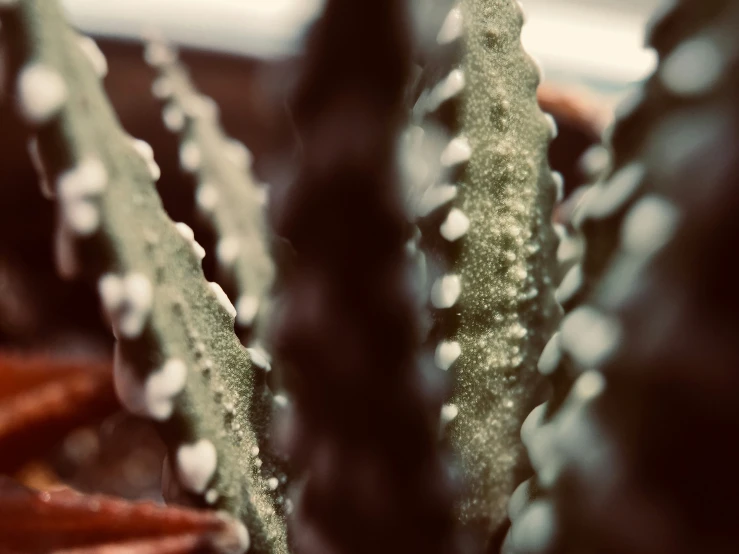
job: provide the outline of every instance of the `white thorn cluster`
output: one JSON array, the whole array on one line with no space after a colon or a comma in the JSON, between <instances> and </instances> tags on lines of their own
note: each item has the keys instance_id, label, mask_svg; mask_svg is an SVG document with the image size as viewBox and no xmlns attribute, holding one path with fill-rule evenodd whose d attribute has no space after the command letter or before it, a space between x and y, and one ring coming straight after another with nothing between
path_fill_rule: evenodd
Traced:
<instances>
[{"instance_id":1,"label":"white thorn cluster","mask_svg":"<svg viewBox=\"0 0 739 554\"><path fill-rule=\"evenodd\" d=\"M582 268L579 263L573 266L567 273L555 293L555 299L560 305L568 302L578 293L582 286L584 281Z\"/></svg>"},{"instance_id":2,"label":"white thorn cluster","mask_svg":"<svg viewBox=\"0 0 739 554\"><path fill-rule=\"evenodd\" d=\"M174 93L174 89L170 80L164 76L160 76L155 79L152 84L151 91L155 98L164 100L170 98Z\"/></svg>"},{"instance_id":3,"label":"white thorn cluster","mask_svg":"<svg viewBox=\"0 0 739 554\"><path fill-rule=\"evenodd\" d=\"M205 493L204 497L205 501L208 505L212 505L216 503L219 498L219 493L214 489L210 489Z\"/></svg>"},{"instance_id":4,"label":"white thorn cluster","mask_svg":"<svg viewBox=\"0 0 739 554\"><path fill-rule=\"evenodd\" d=\"M160 421L168 420L174 410L174 398L181 393L185 386L187 377L187 368L184 362L178 359L170 359L157 371L151 373L146 380L145 389L145 402L148 415L154 419Z\"/></svg>"},{"instance_id":5,"label":"white thorn cluster","mask_svg":"<svg viewBox=\"0 0 739 554\"><path fill-rule=\"evenodd\" d=\"M567 398L565 406L548 422L543 423L540 416L538 422L527 423L526 446L531 463L536 471L538 481L544 489L556 486L566 467L575 471L578 475L603 489L612 485L614 472L620 461L620 455L604 438L603 430L592 412L594 399L604 391L605 381L598 372L588 371L577 380Z\"/></svg>"},{"instance_id":6,"label":"white thorn cluster","mask_svg":"<svg viewBox=\"0 0 739 554\"><path fill-rule=\"evenodd\" d=\"M179 106L173 103L170 103L163 108L162 115L162 119L165 126L170 132L179 132L184 128L185 122L185 114Z\"/></svg>"},{"instance_id":7,"label":"white thorn cluster","mask_svg":"<svg viewBox=\"0 0 739 554\"><path fill-rule=\"evenodd\" d=\"M205 250L195 239L194 233L192 229L186 224L182 222L175 223L175 226L184 239L189 242L193 251L198 259L198 260L202 260L206 254Z\"/></svg>"},{"instance_id":8,"label":"white thorn cluster","mask_svg":"<svg viewBox=\"0 0 739 554\"><path fill-rule=\"evenodd\" d=\"M442 153L440 159L442 165L446 167L451 167L467 161L470 159L472 152L469 140L462 135L451 140Z\"/></svg>"},{"instance_id":9,"label":"white thorn cluster","mask_svg":"<svg viewBox=\"0 0 739 554\"><path fill-rule=\"evenodd\" d=\"M442 184L429 187L424 193L419 202L417 209L417 213L419 217L425 217L437 209L455 198L458 190L456 186L448 184Z\"/></svg>"},{"instance_id":10,"label":"white thorn cluster","mask_svg":"<svg viewBox=\"0 0 739 554\"><path fill-rule=\"evenodd\" d=\"M75 167L64 172L57 180L57 192L60 202L60 206L65 222L71 231L82 236L88 236L97 231L100 223L100 214L97 204L99 196L103 193L107 185L108 177L105 167L98 158L86 158Z\"/></svg>"},{"instance_id":11,"label":"white thorn cluster","mask_svg":"<svg viewBox=\"0 0 739 554\"><path fill-rule=\"evenodd\" d=\"M229 514L225 512L218 512L217 515L223 519L226 524L227 532L221 533L218 538L216 546L217 551L226 554L244 554L249 550L250 544L250 536L246 527L239 521L235 519ZM208 494L206 494L206 503L208 500ZM212 490L207 492L217 492Z\"/></svg>"},{"instance_id":12,"label":"white thorn cluster","mask_svg":"<svg viewBox=\"0 0 739 554\"><path fill-rule=\"evenodd\" d=\"M238 521L234 522L234 533L237 539L237 547L233 550L233 554L243 554L249 550L250 544L250 536L248 531L244 524Z\"/></svg>"},{"instance_id":13,"label":"white thorn cluster","mask_svg":"<svg viewBox=\"0 0 739 554\"><path fill-rule=\"evenodd\" d=\"M541 429L544 424L544 417L546 409L546 404L541 404L532 410L526 418L521 426L520 435L522 441L529 449L536 433Z\"/></svg>"},{"instance_id":14,"label":"white thorn cluster","mask_svg":"<svg viewBox=\"0 0 739 554\"><path fill-rule=\"evenodd\" d=\"M280 394L276 394L273 398L274 403L280 408L286 408L289 403L289 402L288 398L284 395Z\"/></svg>"},{"instance_id":15,"label":"white thorn cluster","mask_svg":"<svg viewBox=\"0 0 739 554\"><path fill-rule=\"evenodd\" d=\"M158 370L150 373L145 382L140 379L132 366L123 357L119 342L115 350L113 378L116 394L122 405L130 412L137 415L154 419L158 421L165 421L170 417L174 409L174 398L182 392L186 383L187 369L184 363L177 359L170 359Z\"/></svg>"},{"instance_id":16,"label":"white thorn cluster","mask_svg":"<svg viewBox=\"0 0 739 554\"><path fill-rule=\"evenodd\" d=\"M631 254L639 255L644 257L652 255L669 242L676 230L679 217L679 210L673 204L666 199L653 194L642 197L637 204L631 209L624 219L621 230L621 242L622 248Z\"/></svg>"},{"instance_id":17,"label":"white thorn cluster","mask_svg":"<svg viewBox=\"0 0 739 554\"><path fill-rule=\"evenodd\" d=\"M447 371L459 357L462 353L460 344L455 341L442 341L437 346L434 358L435 364L442 370Z\"/></svg>"},{"instance_id":18,"label":"white thorn cluster","mask_svg":"<svg viewBox=\"0 0 739 554\"><path fill-rule=\"evenodd\" d=\"M27 146L29 157L36 172L39 178L39 183L41 192L44 198L49 199L53 199L55 195L54 191L48 178L48 174L46 168L40 155L38 139L34 137L28 141Z\"/></svg>"},{"instance_id":19,"label":"white thorn cluster","mask_svg":"<svg viewBox=\"0 0 739 554\"><path fill-rule=\"evenodd\" d=\"M237 314L237 311L226 294L218 283L214 282L209 282L209 286L214 293L219 303L227 312L231 317L231 318L235 318Z\"/></svg>"},{"instance_id":20,"label":"white thorn cluster","mask_svg":"<svg viewBox=\"0 0 739 554\"><path fill-rule=\"evenodd\" d=\"M436 38L437 43L440 45L448 44L457 40L462 36L464 29L463 15L460 7L456 6L450 10L441 27Z\"/></svg>"},{"instance_id":21,"label":"white thorn cluster","mask_svg":"<svg viewBox=\"0 0 739 554\"><path fill-rule=\"evenodd\" d=\"M226 236L219 240L216 247L216 258L224 267L231 267L234 265L238 258L240 250L240 240L238 236Z\"/></svg>"},{"instance_id":22,"label":"white thorn cluster","mask_svg":"<svg viewBox=\"0 0 739 554\"><path fill-rule=\"evenodd\" d=\"M436 280L432 288L430 297L432 304L435 308L442 309L450 308L455 305L461 293L461 281L459 275L447 275Z\"/></svg>"},{"instance_id":23,"label":"white thorn cluster","mask_svg":"<svg viewBox=\"0 0 739 554\"><path fill-rule=\"evenodd\" d=\"M551 546L554 540L556 529L555 525L556 515L552 502L548 500L537 500L528 505L512 525L510 532L510 545L515 552L544 552Z\"/></svg>"},{"instance_id":24,"label":"white thorn cluster","mask_svg":"<svg viewBox=\"0 0 739 554\"><path fill-rule=\"evenodd\" d=\"M94 40L88 36L80 35L78 38L78 45L89 61L98 77L103 78L108 74L108 66L106 58Z\"/></svg>"},{"instance_id":25,"label":"white thorn cluster","mask_svg":"<svg viewBox=\"0 0 739 554\"><path fill-rule=\"evenodd\" d=\"M252 325L258 313L259 307L259 299L255 296L245 295L240 296L237 300L236 304L237 318L237 322L240 326L247 327Z\"/></svg>"},{"instance_id":26,"label":"white thorn cluster","mask_svg":"<svg viewBox=\"0 0 739 554\"><path fill-rule=\"evenodd\" d=\"M217 105L213 99L207 96L200 94L188 94L181 98L180 103L182 109L185 114L191 118L215 118L218 114L218 109Z\"/></svg>"},{"instance_id":27,"label":"white thorn cluster","mask_svg":"<svg viewBox=\"0 0 739 554\"><path fill-rule=\"evenodd\" d=\"M268 488L273 491L277 489L279 485L279 481L276 477L272 477L267 480L267 482Z\"/></svg>"},{"instance_id":28,"label":"white thorn cluster","mask_svg":"<svg viewBox=\"0 0 739 554\"><path fill-rule=\"evenodd\" d=\"M200 168L202 161L202 156L201 151L197 144L191 140L187 140L180 145L179 155L180 165L185 170L189 172L194 172Z\"/></svg>"},{"instance_id":29,"label":"white thorn cluster","mask_svg":"<svg viewBox=\"0 0 739 554\"><path fill-rule=\"evenodd\" d=\"M420 305L425 305L427 301L428 265L425 253L420 250L415 250L417 251L409 255L413 256L412 264L412 270L415 274L415 277L417 296Z\"/></svg>"},{"instance_id":30,"label":"white thorn cluster","mask_svg":"<svg viewBox=\"0 0 739 554\"><path fill-rule=\"evenodd\" d=\"M559 245L557 251L557 259L560 264L564 264L576 259L581 255L582 249L582 245L580 241L577 237L571 235L563 225L559 224L555 224L554 229L558 236L559 240Z\"/></svg>"},{"instance_id":31,"label":"white thorn cluster","mask_svg":"<svg viewBox=\"0 0 739 554\"><path fill-rule=\"evenodd\" d=\"M645 177L645 169L642 163L632 162L623 167L613 174L607 182L594 186L587 194L584 207L586 218L599 219L610 217L625 206L641 185Z\"/></svg>"},{"instance_id":32,"label":"white thorn cluster","mask_svg":"<svg viewBox=\"0 0 739 554\"><path fill-rule=\"evenodd\" d=\"M410 124L403 132L400 140L398 144L399 150L399 157L404 178L410 189L417 189L423 186L427 181L429 177L429 169L426 159L427 142L425 138L426 133L424 129L418 125Z\"/></svg>"},{"instance_id":33,"label":"white thorn cluster","mask_svg":"<svg viewBox=\"0 0 739 554\"><path fill-rule=\"evenodd\" d=\"M445 404L441 410L441 420L443 424L447 424L454 420L459 414L459 410L457 406L453 404Z\"/></svg>"},{"instance_id":34,"label":"white thorn cluster","mask_svg":"<svg viewBox=\"0 0 739 554\"><path fill-rule=\"evenodd\" d=\"M62 77L55 69L38 62L32 62L21 69L17 79L17 95L21 114L28 123L38 125L46 123L58 113L66 102L68 95L67 87Z\"/></svg>"},{"instance_id":35,"label":"white thorn cluster","mask_svg":"<svg viewBox=\"0 0 739 554\"><path fill-rule=\"evenodd\" d=\"M178 478L185 489L196 494L203 494L217 469L217 451L211 440L201 439L193 444L184 444L179 447L176 454L176 465Z\"/></svg>"},{"instance_id":36,"label":"white thorn cluster","mask_svg":"<svg viewBox=\"0 0 739 554\"><path fill-rule=\"evenodd\" d=\"M253 190L258 203L264 206L267 206L269 199L269 185L265 183L262 183L255 186Z\"/></svg>"},{"instance_id":37,"label":"white thorn cluster","mask_svg":"<svg viewBox=\"0 0 739 554\"><path fill-rule=\"evenodd\" d=\"M430 111L434 111L445 102L459 94L465 88L465 79L463 71L458 68L451 71L448 76L438 83L430 92L427 99L426 109Z\"/></svg>"},{"instance_id":38,"label":"white thorn cluster","mask_svg":"<svg viewBox=\"0 0 739 554\"><path fill-rule=\"evenodd\" d=\"M678 46L668 57L663 64L660 70L659 76L665 88L670 92L678 96L691 97L709 93L717 84L722 77L725 67L725 60L719 44L716 40L706 36L700 36L687 41Z\"/></svg>"},{"instance_id":39,"label":"white thorn cluster","mask_svg":"<svg viewBox=\"0 0 739 554\"><path fill-rule=\"evenodd\" d=\"M152 147L147 142L140 139L132 138L132 144L137 153L143 158L147 165L151 178L157 182L161 175L161 171L154 158L154 153Z\"/></svg>"},{"instance_id":40,"label":"white thorn cluster","mask_svg":"<svg viewBox=\"0 0 739 554\"><path fill-rule=\"evenodd\" d=\"M214 211L219 199L219 193L217 187L209 183L202 183L198 185L196 193L196 204L204 213L211 213Z\"/></svg>"},{"instance_id":41,"label":"white thorn cluster","mask_svg":"<svg viewBox=\"0 0 739 554\"><path fill-rule=\"evenodd\" d=\"M415 256L419 253L418 244L418 237L413 237L406 242L405 247L406 253L410 256Z\"/></svg>"},{"instance_id":42,"label":"white thorn cluster","mask_svg":"<svg viewBox=\"0 0 739 554\"><path fill-rule=\"evenodd\" d=\"M224 152L227 157L230 160L241 169L246 169L251 165L253 157L249 149L244 144L239 141L234 139L231 139L226 143Z\"/></svg>"},{"instance_id":43,"label":"white thorn cluster","mask_svg":"<svg viewBox=\"0 0 739 554\"><path fill-rule=\"evenodd\" d=\"M578 164L582 172L591 179L595 179L608 168L610 161L610 155L608 149L599 144L589 147L581 157Z\"/></svg>"},{"instance_id":44,"label":"white thorn cluster","mask_svg":"<svg viewBox=\"0 0 739 554\"><path fill-rule=\"evenodd\" d=\"M440 227L440 233L448 241L453 242L459 239L468 232L470 225L470 220L462 211L457 208L453 208L449 213L447 217Z\"/></svg>"},{"instance_id":45,"label":"white thorn cluster","mask_svg":"<svg viewBox=\"0 0 739 554\"><path fill-rule=\"evenodd\" d=\"M508 516L511 521L516 520L529 503L529 500L531 496L531 488L530 490L531 480L527 479L516 488L510 498L508 504Z\"/></svg>"},{"instance_id":46,"label":"white thorn cluster","mask_svg":"<svg viewBox=\"0 0 739 554\"><path fill-rule=\"evenodd\" d=\"M133 272L121 277L111 273L103 275L98 282L98 290L102 304L112 324L116 337L135 338L141 334L151 313L153 302L153 288L151 282L144 274Z\"/></svg>"},{"instance_id":47,"label":"white thorn cluster","mask_svg":"<svg viewBox=\"0 0 739 554\"><path fill-rule=\"evenodd\" d=\"M579 363L586 368L593 368L597 367L607 360L617 347L621 339L621 331L618 322L591 306L582 306L573 311L563 319L561 327L561 334L562 348L566 351Z\"/></svg>"},{"instance_id":48,"label":"white thorn cluster","mask_svg":"<svg viewBox=\"0 0 739 554\"><path fill-rule=\"evenodd\" d=\"M594 399L604 391L606 384L604 376L599 371L590 370L582 374L573 385L572 394L576 395L581 401L589 401Z\"/></svg>"},{"instance_id":49,"label":"white thorn cluster","mask_svg":"<svg viewBox=\"0 0 739 554\"><path fill-rule=\"evenodd\" d=\"M542 375L551 375L556 369L562 358L561 336L560 332L556 332L550 339L545 346L538 361L537 368Z\"/></svg>"},{"instance_id":50,"label":"white thorn cluster","mask_svg":"<svg viewBox=\"0 0 739 554\"><path fill-rule=\"evenodd\" d=\"M147 64L154 67L159 67L171 64L176 61L177 57L176 51L168 45L158 42L151 42L145 47L144 58Z\"/></svg>"},{"instance_id":51,"label":"white thorn cluster","mask_svg":"<svg viewBox=\"0 0 739 554\"><path fill-rule=\"evenodd\" d=\"M253 364L267 371L271 371L271 358L269 354L260 346L254 346L246 349L250 356Z\"/></svg>"},{"instance_id":52,"label":"white thorn cluster","mask_svg":"<svg viewBox=\"0 0 739 554\"><path fill-rule=\"evenodd\" d=\"M556 202L561 202L564 198L564 177L560 172L554 171L552 173L552 178L554 182L555 186L556 194Z\"/></svg>"}]
</instances>

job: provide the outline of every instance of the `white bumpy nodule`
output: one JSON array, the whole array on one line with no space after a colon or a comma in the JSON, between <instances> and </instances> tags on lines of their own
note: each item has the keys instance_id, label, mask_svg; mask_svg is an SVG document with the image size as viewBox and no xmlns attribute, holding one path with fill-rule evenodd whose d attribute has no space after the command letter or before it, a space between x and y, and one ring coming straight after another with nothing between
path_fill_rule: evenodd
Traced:
<instances>
[{"instance_id":1,"label":"white bumpy nodule","mask_svg":"<svg viewBox=\"0 0 739 554\"><path fill-rule=\"evenodd\" d=\"M202 439L192 444L183 444L178 448L176 456L176 465L178 478L185 489L198 494L203 494L216 471L217 465L217 452L212 442L206 439Z\"/></svg>"},{"instance_id":2,"label":"white bumpy nodule","mask_svg":"<svg viewBox=\"0 0 739 554\"><path fill-rule=\"evenodd\" d=\"M110 273L103 276L98 283L98 289L103 306L111 321L115 336L130 339L136 338L141 334L150 315L153 303L153 290L151 282L147 276L141 273L132 272L124 276L120 276Z\"/></svg>"}]
</instances>

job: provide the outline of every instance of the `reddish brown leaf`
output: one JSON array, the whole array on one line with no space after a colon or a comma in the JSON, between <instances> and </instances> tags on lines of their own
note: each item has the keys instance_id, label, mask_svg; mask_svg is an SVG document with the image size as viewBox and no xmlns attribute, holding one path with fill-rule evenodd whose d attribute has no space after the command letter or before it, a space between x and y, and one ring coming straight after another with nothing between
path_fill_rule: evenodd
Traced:
<instances>
[{"instance_id":1,"label":"reddish brown leaf","mask_svg":"<svg viewBox=\"0 0 739 554\"><path fill-rule=\"evenodd\" d=\"M59 552L82 554L155 554L181 554L195 552L243 552L244 537L239 534L240 526L218 513L156 504L152 502L130 502L117 498L100 495L84 495L66 488L49 491L34 491L5 478L0 478L0 546L17 553Z\"/></svg>"},{"instance_id":2,"label":"reddish brown leaf","mask_svg":"<svg viewBox=\"0 0 739 554\"><path fill-rule=\"evenodd\" d=\"M593 93L583 89L569 88L545 82L538 87L537 95L540 106L542 110L553 115L559 121L567 121L571 124L578 127L584 132L596 136L600 136L612 118L610 109L606 102L593 96Z\"/></svg>"},{"instance_id":3,"label":"reddish brown leaf","mask_svg":"<svg viewBox=\"0 0 739 554\"><path fill-rule=\"evenodd\" d=\"M182 554L194 552L200 552L213 550L212 541L204 539L202 534L183 534L178 536L146 539L142 540L119 542L115 544L108 544L77 548L57 550L55 554Z\"/></svg>"},{"instance_id":4,"label":"reddish brown leaf","mask_svg":"<svg viewBox=\"0 0 739 554\"><path fill-rule=\"evenodd\" d=\"M13 470L33 456L40 454L52 446L71 429L106 416L119 408L113 390L110 364L106 362L74 361L62 361L41 357L31 357L3 354L0 358L0 453L0 471L7 472Z\"/></svg>"},{"instance_id":5,"label":"reddish brown leaf","mask_svg":"<svg viewBox=\"0 0 739 554\"><path fill-rule=\"evenodd\" d=\"M88 374L92 373L101 374L110 373L110 364L106 362L85 360L76 360L72 359L64 360L56 359L41 355L33 355L6 352L0 354L0 400L12 396L41 384L72 374Z\"/></svg>"}]
</instances>

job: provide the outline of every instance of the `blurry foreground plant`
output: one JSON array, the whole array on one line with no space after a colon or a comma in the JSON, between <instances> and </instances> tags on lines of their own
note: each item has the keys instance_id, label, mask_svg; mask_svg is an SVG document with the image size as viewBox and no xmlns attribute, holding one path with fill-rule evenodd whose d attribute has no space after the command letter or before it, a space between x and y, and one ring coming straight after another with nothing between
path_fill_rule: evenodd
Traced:
<instances>
[{"instance_id":1,"label":"blurry foreground plant","mask_svg":"<svg viewBox=\"0 0 739 554\"><path fill-rule=\"evenodd\" d=\"M163 123L180 136L180 165L196 178L196 204L217 235L218 276L232 297L202 275L203 250L187 225L170 221L153 186L160 174L151 147L123 132L100 85L108 63L92 41L69 28L57 0L6 0L0 4L8 90L30 132L29 146L45 195L57 205L56 257L61 275L84 279L96 289L117 341L112 374L78 364L66 372L13 373L22 363L4 360L7 389L0 398L0 443L48 425L51 417L85 420L84 408L110 409L110 382L126 410L153 421L167 449L162 482L166 499L192 508L158 507L60 490L35 492L5 481L0 490L0 546L33 553L74 547L76 552L258 552L262 553L495 552L513 519L504 548L508 552L735 552L738 543L729 518L718 508L737 488L723 482L737 460L724 447L719 458L708 455L737 430L733 274L726 262L735 238L733 192L737 41L731 31L739 13L737 2L684 0L652 28L652 40L662 57L660 68L614 131L614 167L606 180L593 186L572 221L588 244L581 261L571 237L551 223L554 204L562 197L563 178L549 169L546 151L558 128L535 101L540 74L519 43L523 12L513 0L466 0L406 4L389 0L329 0L307 43L303 74L291 107L300 148L300 169L285 193L271 193L274 230L265 221L266 190L252 176L250 152L222 132L214 102L198 93L171 47L151 42L145 58L159 73L152 92L164 102ZM270 256L274 234L290 248L277 269ZM693 474L718 476L704 491L694 486ZM547 386L550 398L524 420ZM708 516L697 511L702 502L712 505Z\"/></svg>"}]
</instances>

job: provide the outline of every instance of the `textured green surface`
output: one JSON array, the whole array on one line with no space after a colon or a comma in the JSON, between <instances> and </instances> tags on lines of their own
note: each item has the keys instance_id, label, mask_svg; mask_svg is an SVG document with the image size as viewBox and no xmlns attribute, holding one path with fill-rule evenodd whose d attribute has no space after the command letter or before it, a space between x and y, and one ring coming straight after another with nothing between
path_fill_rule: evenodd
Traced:
<instances>
[{"instance_id":1,"label":"textured green surface","mask_svg":"<svg viewBox=\"0 0 739 554\"><path fill-rule=\"evenodd\" d=\"M275 499L251 452L257 443L248 416L254 376L251 361L233 331L233 319L219 303L206 280L190 243L184 239L164 212L145 161L133 147L130 138L122 129L85 54L77 47L77 34L66 25L60 5L54 0L22 0L15 9L0 11L12 73L31 62L41 62L61 75L69 92L60 113L33 130L38 138L41 156L52 181L82 160L93 157L103 162L108 174L107 187L96 201L101 218L99 229L87 237L75 237L69 247L84 276L93 282L106 273L121 275L137 272L147 277L153 288L153 306L142 335L119 341L116 349L142 379L172 358L183 360L188 370L185 389L176 397L172 417L157 424L173 456L179 446L205 437L216 446L218 459L215 477L209 486L219 497L212 505L241 517L250 532L253 552L287 552L284 523L274 509Z\"/></svg>"},{"instance_id":2,"label":"textured green surface","mask_svg":"<svg viewBox=\"0 0 739 554\"><path fill-rule=\"evenodd\" d=\"M459 302L452 310L459 313L459 327L454 339L460 343L462 353L455 365L456 384L451 402L459 408L459 415L449 426L449 436L460 457L468 491L459 504L462 524L480 526L489 534L505 522L505 505L516 484L516 473L526 458L519 437L520 426L532 405L536 379L536 362L543 347L558 322L560 311L553 297L553 281L556 269L556 238L550 220L556 192L546 156L551 130L536 101L536 90L540 77L536 66L523 50L520 41L522 17L517 4L511 0L465 0L460 3L464 22L464 53L461 67L465 77L460 132L469 139L472 153L460 185L457 205L471 221L456 266L451 269L461 277L462 290Z\"/></svg>"},{"instance_id":3,"label":"textured green surface","mask_svg":"<svg viewBox=\"0 0 739 554\"><path fill-rule=\"evenodd\" d=\"M218 122L217 111L210 99L197 92L182 64L174 62L158 64L159 78L155 83L155 94L168 100L165 113L181 115L184 122L180 134L183 149L188 146L198 152L199 162L193 171L198 183L197 206L211 224L219 240L219 246L216 255L222 277L235 290L235 305L240 311L239 298L252 298L259 304L252 331L252 337L261 338L270 290L274 276L274 266L269 253L264 210L267 192L264 185L258 185L251 171L251 155L244 146L225 135ZM151 48L167 48L154 42ZM251 323L242 326L252 327Z\"/></svg>"}]
</instances>

